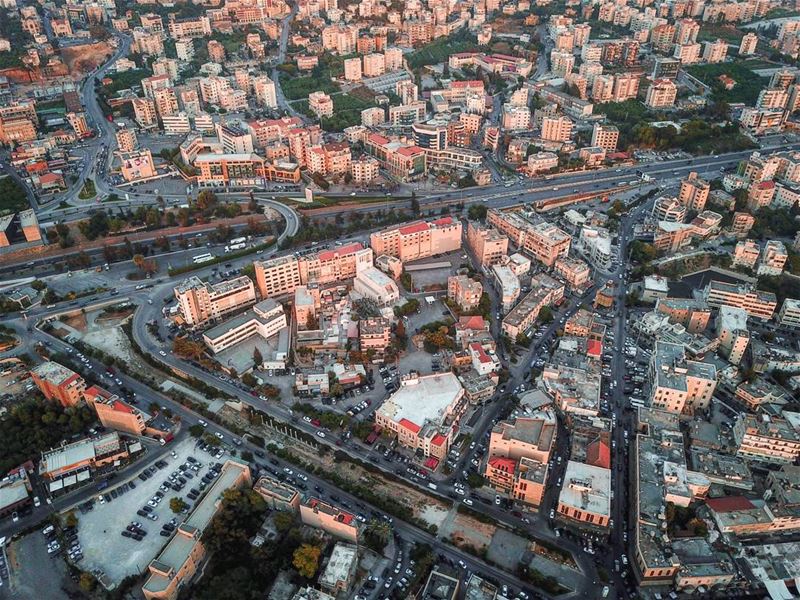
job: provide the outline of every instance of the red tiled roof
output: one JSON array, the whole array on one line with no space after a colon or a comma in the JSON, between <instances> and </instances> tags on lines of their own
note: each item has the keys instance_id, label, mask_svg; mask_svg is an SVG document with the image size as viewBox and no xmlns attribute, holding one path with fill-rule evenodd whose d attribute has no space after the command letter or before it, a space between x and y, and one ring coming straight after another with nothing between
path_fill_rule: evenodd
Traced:
<instances>
[{"instance_id":1,"label":"red tiled roof","mask_svg":"<svg viewBox=\"0 0 800 600\"><path fill-rule=\"evenodd\" d=\"M713 511L722 513L747 510L753 509L754 507L750 500L743 496L728 496L724 497L707 499L706 502L707 506Z\"/></svg>"},{"instance_id":2,"label":"red tiled roof","mask_svg":"<svg viewBox=\"0 0 800 600\"><path fill-rule=\"evenodd\" d=\"M483 88L484 86L483 81L479 80L468 80L464 81L457 81L451 82L450 87L455 89L464 88Z\"/></svg>"},{"instance_id":3,"label":"red tiled roof","mask_svg":"<svg viewBox=\"0 0 800 600\"><path fill-rule=\"evenodd\" d=\"M432 457L429 457L424 461L423 466L432 470L434 470L438 467L439 461L437 458L430 456Z\"/></svg>"},{"instance_id":4,"label":"red tiled roof","mask_svg":"<svg viewBox=\"0 0 800 600\"><path fill-rule=\"evenodd\" d=\"M484 363L488 363L492 362L491 358L487 354L482 346L478 342L474 342L470 344L471 350L477 354L479 362Z\"/></svg>"},{"instance_id":5,"label":"red tiled roof","mask_svg":"<svg viewBox=\"0 0 800 600\"><path fill-rule=\"evenodd\" d=\"M591 356L600 356L602 353L602 343L597 340L589 340L587 344L587 354Z\"/></svg>"},{"instance_id":6,"label":"red tiled roof","mask_svg":"<svg viewBox=\"0 0 800 600\"><path fill-rule=\"evenodd\" d=\"M476 315L478 316L464 316L460 317L458 322L456 326L457 329L464 329L481 330L485 329L485 322L482 316Z\"/></svg>"},{"instance_id":7,"label":"red tiled roof","mask_svg":"<svg viewBox=\"0 0 800 600\"><path fill-rule=\"evenodd\" d=\"M771 189L775 187L775 183L773 181L770 180L766 181L758 182L757 187L760 189Z\"/></svg>"},{"instance_id":8,"label":"red tiled roof","mask_svg":"<svg viewBox=\"0 0 800 600\"><path fill-rule=\"evenodd\" d=\"M431 444L437 446L442 446L445 442L446 441L446 437L440 434L436 434L431 440Z\"/></svg>"},{"instance_id":9,"label":"red tiled roof","mask_svg":"<svg viewBox=\"0 0 800 600\"><path fill-rule=\"evenodd\" d=\"M510 458L502 457L494 457L489 459L488 463L492 468L503 471L513 473L515 469L516 465L516 461Z\"/></svg>"},{"instance_id":10,"label":"red tiled roof","mask_svg":"<svg viewBox=\"0 0 800 600\"><path fill-rule=\"evenodd\" d=\"M587 449L586 460L587 464L598 467L609 469L611 465L610 449L608 445L601 440L598 439L588 445Z\"/></svg>"},{"instance_id":11,"label":"red tiled roof","mask_svg":"<svg viewBox=\"0 0 800 600\"><path fill-rule=\"evenodd\" d=\"M433 225L440 226L445 226L453 224L453 220L452 217L443 217L432 222Z\"/></svg>"},{"instance_id":12,"label":"red tiled roof","mask_svg":"<svg viewBox=\"0 0 800 600\"><path fill-rule=\"evenodd\" d=\"M404 418L399 421L399 425L415 433L419 433L421 427L409 420Z\"/></svg>"},{"instance_id":13,"label":"red tiled roof","mask_svg":"<svg viewBox=\"0 0 800 600\"><path fill-rule=\"evenodd\" d=\"M404 156L416 156L425 153L422 149L416 146L405 146L407 147L402 147L397 150L397 154Z\"/></svg>"},{"instance_id":14,"label":"red tiled roof","mask_svg":"<svg viewBox=\"0 0 800 600\"><path fill-rule=\"evenodd\" d=\"M351 254L363 248L362 244L359 242L356 242L331 250L324 251L319 253L318 257L320 261L326 261L335 259L335 258Z\"/></svg>"},{"instance_id":15,"label":"red tiled roof","mask_svg":"<svg viewBox=\"0 0 800 600\"><path fill-rule=\"evenodd\" d=\"M133 408L121 401L115 400L112 405L113 410L124 413L129 414L134 414Z\"/></svg>"},{"instance_id":16,"label":"red tiled roof","mask_svg":"<svg viewBox=\"0 0 800 600\"><path fill-rule=\"evenodd\" d=\"M404 235L408 235L425 231L429 229L429 224L425 222L420 222L413 224L399 228L400 234Z\"/></svg>"}]
</instances>

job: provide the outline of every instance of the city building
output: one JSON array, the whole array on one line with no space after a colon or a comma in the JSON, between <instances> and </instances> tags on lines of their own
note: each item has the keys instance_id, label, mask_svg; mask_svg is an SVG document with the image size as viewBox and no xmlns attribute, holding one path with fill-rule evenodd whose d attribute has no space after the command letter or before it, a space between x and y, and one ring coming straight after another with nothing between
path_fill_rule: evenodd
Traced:
<instances>
[{"instance_id":1,"label":"city building","mask_svg":"<svg viewBox=\"0 0 800 600\"><path fill-rule=\"evenodd\" d=\"M525 332L536 320L541 309L560 300L564 295L565 286L548 275L542 273L533 277L530 287L531 291L507 314L502 323L502 332L507 335L513 340L520 334Z\"/></svg>"},{"instance_id":2,"label":"city building","mask_svg":"<svg viewBox=\"0 0 800 600\"><path fill-rule=\"evenodd\" d=\"M272 510L289 511L289 512L298 513L301 500L301 496L297 489L288 484L270 476L264 475L259 478L253 488L266 502L268 507Z\"/></svg>"},{"instance_id":3,"label":"city building","mask_svg":"<svg viewBox=\"0 0 800 600\"><path fill-rule=\"evenodd\" d=\"M777 306L777 300L775 294L758 290L747 284L735 284L718 281L711 281L702 292L702 296L709 306L716 308L726 305L744 309L750 317L754 317L767 322L772 316Z\"/></svg>"},{"instance_id":4,"label":"city building","mask_svg":"<svg viewBox=\"0 0 800 600\"><path fill-rule=\"evenodd\" d=\"M729 306L720 306L716 324L716 331L720 344L719 348L732 364L740 364L749 343L750 337L747 327L747 314L743 309Z\"/></svg>"},{"instance_id":5,"label":"city building","mask_svg":"<svg viewBox=\"0 0 800 600\"><path fill-rule=\"evenodd\" d=\"M556 512L559 518L575 523L580 526L587 526L601 528L608 528L611 517L611 470L570 460L567 463L563 478L564 482L559 495Z\"/></svg>"},{"instance_id":6,"label":"city building","mask_svg":"<svg viewBox=\"0 0 800 600\"><path fill-rule=\"evenodd\" d=\"M223 466L218 476L184 521L179 524L176 531L156 558L148 565L149 575L141 589L146 600L176 600L181 589L188 585L205 558L206 550L202 540L203 534L221 506L224 492L231 489L245 486L251 483L250 469L244 464L229 459Z\"/></svg>"},{"instance_id":7,"label":"city building","mask_svg":"<svg viewBox=\"0 0 800 600\"><path fill-rule=\"evenodd\" d=\"M373 251L369 248L364 248L360 242L356 242L304 255L298 259L298 267L301 281L304 285L311 284L323 285L354 278L360 270L371 267L373 263Z\"/></svg>"},{"instance_id":8,"label":"city building","mask_svg":"<svg viewBox=\"0 0 800 600\"><path fill-rule=\"evenodd\" d=\"M662 108L668 108L674 106L677 95L677 87L670 79L660 79L653 81L647 91L645 103L647 107L655 109Z\"/></svg>"},{"instance_id":9,"label":"city building","mask_svg":"<svg viewBox=\"0 0 800 600\"><path fill-rule=\"evenodd\" d=\"M455 375L451 373L439 373L423 376L411 374L401 379L400 388L385 400L375 413L375 424L396 435L399 443L413 450L420 450L424 456L443 460L446 456L450 446L458 429L458 423L466 407L463 388Z\"/></svg>"},{"instance_id":10,"label":"city building","mask_svg":"<svg viewBox=\"0 0 800 600\"><path fill-rule=\"evenodd\" d=\"M610 125L603 125L598 123L593 126L591 142L591 147L599 147L610 153L616 152L619 138L619 131L617 127Z\"/></svg>"},{"instance_id":11,"label":"city building","mask_svg":"<svg viewBox=\"0 0 800 600\"><path fill-rule=\"evenodd\" d=\"M120 152L119 156L121 164L120 169L122 175L126 182L132 182L155 177L157 174L153 161L152 155L149 149L135 150L129 152Z\"/></svg>"},{"instance_id":12,"label":"city building","mask_svg":"<svg viewBox=\"0 0 800 600\"><path fill-rule=\"evenodd\" d=\"M266 340L286 330L287 326L287 319L282 305L271 298L266 298L255 305L249 310L221 323L203 332L203 340L206 345L214 354L218 354L256 335ZM285 356L277 358L285 360Z\"/></svg>"},{"instance_id":13,"label":"city building","mask_svg":"<svg viewBox=\"0 0 800 600\"><path fill-rule=\"evenodd\" d=\"M297 286L302 285L297 257L288 255L263 261L254 261L255 275L260 298L270 298L294 293Z\"/></svg>"},{"instance_id":14,"label":"city building","mask_svg":"<svg viewBox=\"0 0 800 600\"><path fill-rule=\"evenodd\" d=\"M228 314L243 309L256 301L255 286L249 277L243 276L213 284L201 280L193 275L174 288L174 293L183 322L191 327L203 326L209 322L218 320Z\"/></svg>"},{"instance_id":15,"label":"city building","mask_svg":"<svg viewBox=\"0 0 800 600\"><path fill-rule=\"evenodd\" d=\"M493 228L482 225L476 222L471 221L468 223L466 239L468 247L471 251L481 266L490 266L499 263L508 251L508 238Z\"/></svg>"},{"instance_id":16,"label":"city building","mask_svg":"<svg viewBox=\"0 0 800 600\"><path fill-rule=\"evenodd\" d=\"M509 266L498 264L494 264L491 269L495 284L500 296L501 312L506 313L512 309L519 297L521 289L519 278Z\"/></svg>"},{"instance_id":17,"label":"city building","mask_svg":"<svg viewBox=\"0 0 800 600\"><path fill-rule=\"evenodd\" d=\"M472 279L465 275L457 275L448 277L447 295L448 299L458 305L462 311L467 312L471 311L478 307L482 296L483 290L481 283Z\"/></svg>"},{"instance_id":18,"label":"city building","mask_svg":"<svg viewBox=\"0 0 800 600\"><path fill-rule=\"evenodd\" d=\"M86 383L80 375L59 363L51 361L46 361L33 369L30 373L32 379L47 400L55 400L65 407L74 406L84 401L84 394L86 390Z\"/></svg>"},{"instance_id":19,"label":"city building","mask_svg":"<svg viewBox=\"0 0 800 600\"><path fill-rule=\"evenodd\" d=\"M394 280L375 267L367 267L359 270L353 282L353 291L359 294L363 297L370 299L380 306L391 306L398 302L400 298L400 293L397 285Z\"/></svg>"},{"instance_id":20,"label":"city building","mask_svg":"<svg viewBox=\"0 0 800 600\"><path fill-rule=\"evenodd\" d=\"M346 541L357 545L359 536L359 523L354 514L345 511L320 499L311 496L302 500L299 509L302 523L322 530L332 536Z\"/></svg>"},{"instance_id":21,"label":"city building","mask_svg":"<svg viewBox=\"0 0 800 600\"><path fill-rule=\"evenodd\" d=\"M459 221L450 217L445 217L432 221L420 221L370 234L370 245L376 255L386 255L398 257L403 263L430 257L439 254L459 250L461 246L462 225Z\"/></svg>"},{"instance_id":22,"label":"city building","mask_svg":"<svg viewBox=\"0 0 800 600\"><path fill-rule=\"evenodd\" d=\"M648 374L650 385L650 407L674 413L691 415L698 410L706 410L716 387L716 368L711 364L686 359L684 346L657 340L651 357Z\"/></svg>"},{"instance_id":23,"label":"city building","mask_svg":"<svg viewBox=\"0 0 800 600\"><path fill-rule=\"evenodd\" d=\"M90 479L94 470L110 465L128 458L131 450L126 442L122 440L118 432L110 432L94 438L86 438L70 443L63 443L59 447L43 451L39 465L39 476L44 479L50 493L59 491ZM140 450L141 443L135 441Z\"/></svg>"},{"instance_id":24,"label":"city building","mask_svg":"<svg viewBox=\"0 0 800 600\"><path fill-rule=\"evenodd\" d=\"M710 188L710 184L704 180L700 178L696 172L691 172L686 179L681 180L680 189L678 199L683 206L689 211L694 211L699 213L703 211L709 196Z\"/></svg>"},{"instance_id":25,"label":"city building","mask_svg":"<svg viewBox=\"0 0 800 600\"><path fill-rule=\"evenodd\" d=\"M765 244L760 254L758 265L756 269L757 275L779 276L782 273L788 257L788 252L783 242L776 240L768 240Z\"/></svg>"},{"instance_id":26,"label":"city building","mask_svg":"<svg viewBox=\"0 0 800 600\"><path fill-rule=\"evenodd\" d=\"M738 448L737 454L745 458L770 464L779 463L791 464L796 462L800 455L800 434L786 419L765 414L756 415L741 413L733 426L733 435Z\"/></svg>"},{"instance_id":27,"label":"city building","mask_svg":"<svg viewBox=\"0 0 800 600\"><path fill-rule=\"evenodd\" d=\"M358 549L355 545L338 542L333 549L323 572L320 576L318 582L323 591L328 592L334 595L348 593L355 581L358 564Z\"/></svg>"}]
</instances>

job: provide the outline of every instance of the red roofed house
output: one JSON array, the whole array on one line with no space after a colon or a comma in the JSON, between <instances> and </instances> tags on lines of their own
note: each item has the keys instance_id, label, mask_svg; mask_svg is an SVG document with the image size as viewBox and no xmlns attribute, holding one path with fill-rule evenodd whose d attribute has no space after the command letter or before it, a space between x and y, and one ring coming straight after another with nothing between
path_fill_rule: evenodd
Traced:
<instances>
[{"instance_id":1,"label":"red roofed house","mask_svg":"<svg viewBox=\"0 0 800 600\"><path fill-rule=\"evenodd\" d=\"M757 211L770 205L773 199L776 189L774 181L768 180L752 184L748 189L747 206L748 210L753 214Z\"/></svg>"},{"instance_id":2,"label":"red roofed house","mask_svg":"<svg viewBox=\"0 0 800 600\"><path fill-rule=\"evenodd\" d=\"M371 234L370 239L370 244L376 255L387 255L397 257L403 262L415 261L448 252L457 251L461 248L462 226L460 222L448 217L432 221L421 221L400 227L388 229Z\"/></svg>"},{"instance_id":3,"label":"red roofed house","mask_svg":"<svg viewBox=\"0 0 800 600\"><path fill-rule=\"evenodd\" d=\"M49 361L40 365L31 371L31 377L47 400L59 400L61 405L66 407L73 406L83 401L86 384L82 377L68 368L56 362Z\"/></svg>"},{"instance_id":4,"label":"red roofed house","mask_svg":"<svg viewBox=\"0 0 800 600\"><path fill-rule=\"evenodd\" d=\"M587 446L586 453L586 463L590 465L610 469L611 467L611 453L608 444L601 439L598 438Z\"/></svg>"}]
</instances>

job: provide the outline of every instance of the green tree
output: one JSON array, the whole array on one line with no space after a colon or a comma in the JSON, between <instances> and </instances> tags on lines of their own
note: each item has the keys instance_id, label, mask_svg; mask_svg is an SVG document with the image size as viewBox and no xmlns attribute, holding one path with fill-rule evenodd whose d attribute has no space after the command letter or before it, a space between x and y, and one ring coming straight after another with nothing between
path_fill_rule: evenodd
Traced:
<instances>
[{"instance_id":1,"label":"green tree","mask_svg":"<svg viewBox=\"0 0 800 600\"><path fill-rule=\"evenodd\" d=\"M420 204L414 192L412 192L411 201L411 211L413 215L418 216L420 213Z\"/></svg>"},{"instance_id":2,"label":"green tree","mask_svg":"<svg viewBox=\"0 0 800 600\"><path fill-rule=\"evenodd\" d=\"M364 541L367 546L378 553L382 553L389 541L391 534L391 529L388 523L382 520L372 520L365 529L364 534Z\"/></svg>"},{"instance_id":3,"label":"green tree","mask_svg":"<svg viewBox=\"0 0 800 600\"><path fill-rule=\"evenodd\" d=\"M189 427L188 431L192 437L199 438L203 436L205 432L205 428L199 424L194 424Z\"/></svg>"},{"instance_id":4,"label":"green tree","mask_svg":"<svg viewBox=\"0 0 800 600\"><path fill-rule=\"evenodd\" d=\"M488 211L488 207L483 203L476 203L472 204L468 207L467 215L469 220L478 221L485 221Z\"/></svg>"},{"instance_id":5,"label":"green tree","mask_svg":"<svg viewBox=\"0 0 800 600\"><path fill-rule=\"evenodd\" d=\"M180 497L174 497L170 499L169 505L172 512L178 514L185 510L189 507L187 503Z\"/></svg>"},{"instance_id":6,"label":"green tree","mask_svg":"<svg viewBox=\"0 0 800 600\"><path fill-rule=\"evenodd\" d=\"M80 576L79 581L79 586L82 591L88 594L93 592L96 587L96 579L92 574L87 572L83 572Z\"/></svg>"},{"instance_id":7,"label":"green tree","mask_svg":"<svg viewBox=\"0 0 800 600\"><path fill-rule=\"evenodd\" d=\"M310 579L314 577L318 569L321 552L321 548L316 545L305 543L300 546L293 554L292 564L301 576Z\"/></svg>"},{"instance_id":8,"label":"green tree","mask_svg":"<svg viewBox=\"0 0 800 600\"><path fill-rule=\"evenodd\" d=\"M295 521L294 513L287 511L281 511L275 513L273 517L273 522L276 528L279 533L284 533L291 529Z\"/></svg>"},{"instance_id":9,"label":"green tree","mask_svg":"<svg viewBox=\"0 0 800 600\"><path fill-rule=\"evenodd\" d=\"M71 528L77 527L79 520L73 511L71 511L66 515L64 523L66 527Z\"/></svg>"},{"instance_id":10,"label":"green tree","mask_svg":"<svg viewBox=\"0 0 800 600\"><path fill-rule=\"evenodd\" d=\"M261 366L263 362L263 358L262 354L258 348L259 347L255 347L253 351L253 360L254 364L257 368Z\"/></svg>"},{"instance_id":11,"label":"green tree","mask_svg":"<svg viewBox=\"0 0 800 600\"><path fill-rule=\"evenodd\" d=\"M543 306L540 310L538 317L539 321L544 324L548 324L553 322L554 318L552 310L549 306Z\"/></svg>"}]
</instances>

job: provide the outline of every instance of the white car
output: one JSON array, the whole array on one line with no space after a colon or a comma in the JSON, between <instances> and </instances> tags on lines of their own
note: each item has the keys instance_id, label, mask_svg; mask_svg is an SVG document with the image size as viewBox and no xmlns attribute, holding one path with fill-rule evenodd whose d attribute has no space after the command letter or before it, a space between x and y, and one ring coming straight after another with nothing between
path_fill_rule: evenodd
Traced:
<instances>
[{"instance_id":1,"label":"white car","mask_svg":"<svg viewBox=\"0 0 800 600\"><path fill-rule=\"evenodd\" d=\"M321 431L317 431L317 436L323 438L327 437L326 436L325 433Z\"/></svg>"},{"instance_id":2,"label":"white car","mask_svg":"<svg viewBox=\"0 0 800 600\"><path fill-rule=\"evenodd\" d=\"M223 440L224 438L224 436L219 432L215 432L214 434L218 439Z\"/></svg>"},{"instance_id":3,"label":"white car","mask_svg":"<svg viewBox=\"0 0 800 600\"><path fill-rule=\"evenodd\" d=\"M162 350L160 350L159 353L162 357L166 357L166 352L165 352Z\"/></svg>"}]
</instances>

